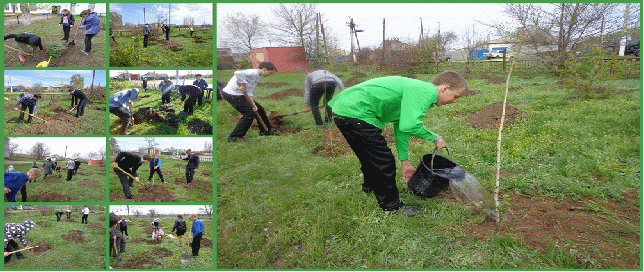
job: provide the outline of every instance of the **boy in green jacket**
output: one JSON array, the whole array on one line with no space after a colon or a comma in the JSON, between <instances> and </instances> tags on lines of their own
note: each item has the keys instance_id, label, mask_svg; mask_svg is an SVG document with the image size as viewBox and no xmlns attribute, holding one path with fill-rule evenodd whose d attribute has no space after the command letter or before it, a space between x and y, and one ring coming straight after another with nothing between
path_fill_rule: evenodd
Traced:
<instances>
[{"instance_id":1,"label":"boy in green jacket","mask_svg":"<svg viewBox=\"0 0 644 272\"><path fill-rule=\"evenodd\" d=\"M408 161L408 147L411 136L434 142L436 148L441 149L446 147L446 142L438 135L426 129L422 120L429 108L454 103L468 88L464 78L456 72L447 71L435 76L431 83L399 76L392 76L372 79L347 89L335 97L328 103L335 115L335 123L360 161L364 180L362 190L366 192L373 191L381 208L385 211L396 213L400 211L407 216L414 216L418 210L400 201L395 179L396 173L395 159L382 133L386 123L393 123L395 141L403 170L403 180L408 182L415 170Z\"/></svg>"}]
</instances>

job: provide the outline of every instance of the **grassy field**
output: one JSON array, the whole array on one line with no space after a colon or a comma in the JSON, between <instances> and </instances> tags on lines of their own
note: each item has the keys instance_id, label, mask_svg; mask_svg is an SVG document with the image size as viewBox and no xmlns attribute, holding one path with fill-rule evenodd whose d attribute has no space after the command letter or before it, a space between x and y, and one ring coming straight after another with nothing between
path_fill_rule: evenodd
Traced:
<instances>
[{"instance_id":1,"label":"grassy field","mask_svg":"<svg viewBox=\"0 0 644 272\"><path fill-rule=\"evenodd\" d=\"M76 109L70 112L71 106L67 95L54 96L53 100L51 96L44 95L40 101L36 111L36 116L47 121L47 123L34 117L31 125L26 123L28 116L26 112L22 126L18 124L18 118L21 112L14 109L16 100L5 100L4 105L5 110L4 119L4 135L11 135L101 135L105 133L105 105L100 101L91 101L86 105L84 115L80 118L76 118L71 115L76 114Z\"/></svg>"},{"instance_id":2,"label":"grassy field","mask_svg":"<svg viewBox=\"0 0 644 272\"><path fill-rule=\"evenodd\" d=\"M88 219L88 224L81 224L81 210L73 210L71 222L63 215L60 222L56 222L56 217L53 210L48 211L5 211L4 223L21 223L27 220L32 220L37 224L35 228L27 233L27 246L40 245L40 251L28 250L23 252L28 258L17 261L15 256L11 259L17 263L4 266L4 269L25 271L34 270L105 270L105 262L106 243L105 234L105 210L91 210ZM63 235L68 236L71 231L82 231L82 242L76 236L76 241L67 241ZM19 248L24 248L18 239Z\"/></svg>"},{"instance_id":3,"label":"grassy field","mask_svg":"<svg viewBox=\"0 0 644 272\"><path fill-rule=\"evenodd\" d=\"M184 246L178 246L178 239L174 239L164 238L160 244L153 244L151 236L153 229L150 218L138 218L130 217L131 222L128 223L128 233L131 239L126 239L126 252L121 256L122 260L119 264L115 258L110 257L110 267L117 269L160 269L181 270L185 269L196 270L211 270L213 267L213 257L212 236L213 222L209 220L200 219L204 224L205 228L198 257L190 259L188 263L184 264L180 262L181 255L188 249L191 255L191 249L187 244L192 240L187 238L190 236L190 230L192 221L186 220L186 225L188 229L183 238ZM159 225L166 235L170 234L174 223L174 219L162 219ZM206 245L210 240L210 246Z\"/></svg>"},{"instance_id":4,"label":"grassy field","mask_svg":"<svg viewBox=\"0 0 644 272\"><path fill-rule=\"evenodd\" d=\"M158 110L161 103L161 91L150 87L146 93L140 86L135 85L131 85L126 82L111 82L117 86L110 88L110 95L123 90L136 87L140 89L138 100L134 102L132 112L135 118L135 124L127 130L136 135L212 135L212 99L204 99L202 107L194 105L194 114L189 116L185 114L177 114L183 110L184 103L180 102L181 97L176 90L172 93L170 106L166 111ZM138 113L141 108L149 108L162 120L169 120L166 122L155 122L144 116L140 113ZM110 134L115 135L119 133L120 127L120 122L117 116L110 114ZM205 79L209 85L212 85L212 79ZM168 111L174 111L175 115L168 116ZM141 117L139 122L137 122L137 115ZM169 122L170 118L177 122Z\"/></svg>"},{"instance_id":5,"label":"grassy field","mask_svg":"<svg viewBox=\"0 0 644 272\"><path fill-rule=\"evenodd\" d=\"M213 33L211 28L207 28L195 27L192 39L188 30L182 30L172 29L170 33L170 43L166 43L165 36L161 31L154 32L150 35L148 48L143 48L143 37L141 29L132 30L114 29L116 43L110 42L110 67L212 67L212 59Z\"/></svg>"},{"instance_id":6,"label":"grassy field","mask_svg":"<svg viewBox=\"0 0 644 272\"><path fill-rule=\"evenodd\" d=\"M66 171L64 167L65 162L59 162L58 164L61 168L60 174L54 171L52 175L47 176L47 180L43 180L44 174L35 181L27 184L27 202L89 202L104 201L106 188L105 175L105 167L90 166L82 163L77 173L70 181L66 181L67 175ZM31 167L32 163L23 163L19 164L12 164L16 171L26 173ZM16 197L16 201L21 203L22 197L19 191ZM9 165L6 158L4 170L6 171ZM43 172L42 163L39 161L37 165Z\"/></svg>"},{"instance_id":7,"label":"grassy field","mask_svg":"<svg viewBox=\"0 0 644 272\"><path fill-rule=\"evenodd\" d=\"M332 133L334 126L316 129L311 113L306 113L284 118L283 128L304 130L275 137L259 137L256 130L249 130L246 143L227 143L226 139L239 115L226 101L217 104L217 269L525 269L640 268L640 129L640 79L626 78L604 82L600 85L610 89L587 100L575 98L557 83L562 79L549 75L518 74L511 77L508 103L524 113L512 124L506 124L503 136L501 178L502 222L495 226L480 225L484 217L459 205L449 191L436 198L422 199L412 195L405 182L398 182L402 200L422 210L414 217L384 214L378 207L374 196L360 191L362 180L359 162L353 153L324 157L313 155L322 148L346 148L339 133ZM502 100L506 84L493 84L479 74L472 74L468 84L477 94L461 98L454 104L432 108L424 119L425 126L445 139L451 149L451 159L474 175L490 193L494 188L498 129L476 129L463 121L488 105ZM303 109L302 94L275 99L262 98L290 88L303 89L304 73L280 73L261 79L254 98L269 112L290 113ZM433 150L434 144L413 138L409 149L411 165L417 166L421 156ZM358 71L365 74L358 82L387 75L365 67L332 71L346 82ZM218 80L227 82L233 71L218 71ZM430 81L433 74L416 74L419 80ZM260 83L269 83L282 86L272 87ZM398 172L397 180L402 180L402 173ZM488 75L506 78L501 74Z\"/></svg>"},{"instance_id":8,"label":"grassy field","mask_svg":"<svg viewBox=\"0 0 644 272\"><path fill-rule=\"evenodd\" d=\"M186 161L172 159L168 156L161 155L159 157L163 163L161 167L163 174L166 183L162 185L157 174L153 175L153 181L149 190L143 186L135 182L135 187L130 189L133 195L141 197L135 201L144 202L211 202L213 189L212 182L212 162L201 162L197 171L193 179L193 184L189 186L185 184L185 169ZM110 184L109 188L110 192L110 201L115 202L119 202L134 201L125 198L120 180L116 174L110 170L109 176ZM143 183L147 183L149 175L149 168L147 164L143 164L137 172L138 176ZM110 161L114 161L115 157L111 157Z\"/></svg>"},{"instance_id":9,"label":"grassy field","mask_svg":"<svg viewBox=\"0 0 644 272\"><path fill-rule=\"evenodd\" d=\"M82 24L82 17L75 15L76 24L70 31L70 36L69 41L75 40L76 45L72 46L68 45L62 43L63 34L62 27L59 27L60 17L40 20L34 20L31 25L27 26L22 24L5 25L4 31L5 35L10 34L18 34L24 32L31 32L41 37L45 49L48 45L59 44L68 48L62 55L51 60L50 65L54 64L60 67L106 67L106 45L105 18L100 16L101 24L101 31L92 38L92 51L94 52L89 55L84 55L81 51L85 49L84 40L84 30L76 27ZM50 57L45 51L41 52L37 48L35 57L29 56L25 56L26 62L21 62L16 51L4 48L4 61L5 67L34 67L42 61L47 61ZM21 49L12 38L4 43L16 49ZM78 33L74 40L74 33L78 28Z\"/></svg>"}]
</instances>

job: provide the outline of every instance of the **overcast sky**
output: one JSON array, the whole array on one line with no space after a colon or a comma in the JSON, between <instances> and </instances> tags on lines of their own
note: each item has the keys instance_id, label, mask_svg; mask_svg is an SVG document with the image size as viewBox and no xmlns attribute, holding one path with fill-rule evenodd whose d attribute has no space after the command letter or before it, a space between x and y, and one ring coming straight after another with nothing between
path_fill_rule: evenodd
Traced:
<instances>
[{"instance_id":1,"label":"overcast sky","mask_svg":"<svg viewBox=\"0 0 644 272\"><path fill-rule=\"evenodd\" d=\"M17 137L11 139L11 142L18 144L23 153L31 149L36 142L43 142L50 150L50 154L64 156L65 154L65 150L67 147L67 156L69 157L77 152L84 156L91 152L98 152L101 147L105 148L106 144L105 138L95 137L69 137L65 138L61 137Z\"/></svg>"},{"instance_id":2,"label":"overcast sky","mask_svg":"<svg viewBox=\"0 0 644 272\"><path fill-rule=\"evenodd\" d=\"M158 144L157 149L163 149L172 147L184 150L187 149L191 149L195 151L203 150L206 142L212 144L212 137L154 137L154 138ZM133 151L137 150L142 147L148 147L148 143L144 137L117 137L117 142L121 150L129 151Z\"/></svg>"},{"instance_id":3,"label":"overcast sky","mask_svg":"<svg viewBox=\"0 0 644 272\"><path fill-rule=\"evenodd\" d=\"M4 86L7 87L10 85L10 79L13 86L19 85L23 85L30 88L35 83L42 83L42 86L47 87L62 83L69 84L73 75L80 74L84 79L84 86L87 87L91 86L93 70L10 70L12 71L4 70ZM106 74L104 70L96 70L94 81L94 86L106 86L105 82L106 80Z\"/></svg>"},{"instance_id":4,"label":"overcast sky","mask_svg":"<svg viewBox=\"0 0 644 272\"><path fill-rule=\"evenodd\" d=\"M111 70L110 69L109 74L110 77L114 77L126 71L133 74L141 74L141 75L145 74L149 72L155 72L161 74L166 74L170 76L176 75L177 70ZM212 74L214 72L211 70L178 70L180 76L185 75L191 73L198 73L204 75Z\"/></svg>"},{"instance_id":5,"label":"overcast sky","mask_svg":"<svg viewBox=\"0 0 644 272\"><path fill-rule=\"evenodd\" d=\"M203 24L212 25L213 3L157 3L153 4L131 3L110 3L109 8L110 12L118 12L122 17L123 23L144 24L144 16L143 11L145 8L145 22L150 23L157 22L157 14L162 14L166 18L169 8L171 8L170 21L171 24L183 24L184 16L190 16L194 18L194 23L199 25Z\"/></svg>"},{"instance_id":6,"label":"overcast sky","mask_svg":"<svg viewBox=\"0 0 644 272\"><path fill-rule=\"evenodd\" d=\"M133 215L132 211L136 209L142 211L146 215L148 215L150 209L154 208L158 213L163 214L192 214L203 213L198 209L203 209L205 205L129 205L130 209L130 215ZM127 205L110 205L110 211L118 215L127 215ZM184 217L184 221L189 219Z\"/></svg>"}]
</instances>

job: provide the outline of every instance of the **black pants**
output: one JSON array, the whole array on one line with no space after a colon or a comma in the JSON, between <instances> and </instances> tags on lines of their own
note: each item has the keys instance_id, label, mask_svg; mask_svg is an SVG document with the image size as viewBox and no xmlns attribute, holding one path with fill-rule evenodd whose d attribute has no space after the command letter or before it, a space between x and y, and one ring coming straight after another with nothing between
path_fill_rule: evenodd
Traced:
<instances>
[{"instance_id":1,"label":"black pants","mask_svg":"<svg viewBox=\"0 0 644 272\"><path fill-rule=\"evenodd\" d=\"M128 236L129 236L127 229L127 226L123 226L125 227L120 227L121 232L125 235Z\"/></svg>"},{"instance_id":2,"label":"black pants","mask_svg":"<svg viewBox=\"0 0 644 272\"><path fill-rule=\"evenodd\" d=\"M317 125L322 125L324 124L321 117L320 111L318 106L321 99L324 95L325 98L323 102L326 108L326 114L324 122L329 122L332 116L332 112L328 102L332 98L335 91L336 86L335 82L321 82L315 84L311 87L310 94L310 101L309 99L312 114Z\"/></svg>"},{"instance_id":3,"label":"black pants","mask_svg":"<svg viewBox=\"0 0 644 272\"><path fill-rule=\"evenodd\" d=\"M165 36L166 36L166 40L170 41L169 40L169 31L166 31Z\"/></svg>"},{"instance_id":4,"label":"black pants","mask_svg":"<svg viewBox=\"0 0 644 272\"><path fill-rule=\"evenodd\" d=\"M81 223L88 224L88 214L83 214L82 216Z\"/></svg>"},{"instance_id":5,"label":"black pants","mask_svg":"<svg viewBox=\"0 0 644 272\"><path fill-rule=\"evenodd\" d=\"M80 101L77 106L77 114L76 112L77 117L80 117L84 115L84 111L86 104L88 101L88 99L84 99Z\"/></svg>"},{"instance_id":6,"label":"black pants","mask_svg":"<svg viewBox=\"0 0 644 272\"><path fill-rule=\"evenodd\" d=\"M237 96L231 95L222 91L222 95L226 101L228 101L236 110L242 114L242 116L238 122L232 133L228 137L243 137L245 136L253 121L257 117L250 104L243 95ZM255 101L255 104L258 108L257 112L260 116L269 131L272 129L268 118L264 109L260 104ZM265 132L264 128L260 125L259 126L260 132Z\"/></svg>"},{"instance_id":7,"label":"black pants","mask_svg":"<svg viewBox=\"0 0 644 272\"><path fill-rule=\"evenodd\" d=\"M144 36L143 43L143 47L146 48L148 47L149 35L142 35Z\"/></svg>"},{"instance_id":8,"label":"black pants","mask_svg":"<svg viewBox=\"0 0 644 272\"><path fill-rule=\"evenodd\" d=\"M25 186L24 184L20 190L21 194L22 202L27 202L27 192L26 183Z\"/></svg>"},{"instance_id":9,"label":"black pants","mask_svg":"<svg viewBox=\"0 0 644 272\"><path fill-rule=\"evenodd\" d=\"M74 170L72 169L67 169L67 177L66 181L71 181L72 179L73 174Z\"/></svg>"},{"instance_id":10,"label":"black pants","mask_svg":"<svg viewBox=\"0 0 644 272\"><path fill-rule=\"evenodd\" d=\"M162 93L162 104L169 103L170 103L171 91L167 91L167 92Z\"/></svg>"},{"instance_id":11,"label":"black pants","mask_svg":"<svg viewBox=\"0 0 644 272\"><path fill-rule=\"evenodd\" d=\"M68 221L70 218L71 220L71 213L66 213Z\"/></svg>"},{"instance_id":12,"label":"black pants","mask_svg":"<svg viewBox=\"0 0 644 272\"><path fill-rule=\"evenodd\" d=\"M200 245L202 237L203 232L200 233L193 237L193 239L191 243L192 252L192 256L197 256L199 255Z\"/></svg>"},{"instance_id":13,"label":"black pants","mask_svg":"<svg viewBox=\"0 0 644 272\"><path fill-rule=\"evenodd\" d=\"M58 215L60 214L56 214L57 219L57 223L58 221L59 223L62 216L62 214Z\"/></svg>"},{"instance_id":14,"label":"black pants","mask_svg":"<svg viewBox=\"0 0 644 272\"><path fill-rule=\"evenodd\" d=\"M187 184L191 184L193 180L195 173L194 169L190 168L186 168L186 170L185 172Z\"/></svg>"},{"instance_id":15,"label":"black pants","mask_svg":"<svg viewBox=\"0 0 644 272\"><path fill-rule=\"evenodd\" d=\"M62 26L64 34L64 40L68 40L69 38L69 37L71 26Z\"/></svg>"},{"instance_id":16,"label":"black pants","mask_svg":"<svg viewBox=\"0 0 644 272\"><path fill-rule=\"evenodd\" d=\"M27 108L29 109L28 113L31 114L35 113L34 112L34 105L31 105L21 104L21 110L22 110L19 116L19 120L21 123L24 119L24 113L27 109ZM27 121L29 123L31 123L32 119L32 117L33 116L29 115Z\"/></svg>"},{"instance_id":17,"label":"black pants","mask_svg":"<svg viewBox=\"0 0 644 272\"><path fill-rule=\"evenodd\" d=\"M148 181L152 180L154 173L156 172L161 180L161 182L164 182L164 179L161 170L161 168L157 168L155 169L150 169L150 173Z\"/></svg>"},{"instance_id":18,"label":"black pants","mask_svg":"<svg viewBox=\"0 0 644 272\"><path fill-rule=\"evenodd\" d=\"M197 97L198 106L201 107L203 106L204 91L202 90L200 94Z\"/></svg>"},{"instance_id":19,"label":"black pants","mask_svg":"<svg viewBox=\"0 0 644 272\"><path fill-rule=\"evenodd\" d=\"M199 98L199 95L189 95L184 104L184 112L193 113L194 111L194 106Z\"/></svg>"},{"instance_id":20,"label":"black pants","mask_svg":"<svg viewBox=\"0 0 644 272\"><path fill-rule=\"evenodd\" d=\"M396 170L395 159L390 149L387 145L387 141L382 134L382 130L370 124L358 119L336 116L334 119L337 126L360 161L364 180L363 187L373 190L378 203L383 210L391 210L396 209L402 205L402 203L399 198L399 192L395 182Z\"/></svg>"},{"instance_id":21,"label":"black pants","mask_svg":"<svg viewBox=\"0 0 644 272\"><path fill-rule=\"evenodd\" d=\"M123 190L125 197L130 198L132 197L132 195L129 188L133 185L134 180L130 178L127 174L116 168L114 168L114 172L116 173L120 180Z\"/></svg>"},{"instance_id":22,"label":"black pants","mask_svg":"<svg viewBox=\"0 0 644 272\"><path fill-rule=\"evenodd\" d=\"M111 38L114 42L116 42L115 39L114 35L113 37L112 35Z\"/></svg>"},{"instance_id":23,"label":"black pants","mask_svg":"<svg viewBox=\"0 0 644 272\"><path fill-rule=\"evenodd\" d=\"M159 227L159 222L153 222L153 226L156 228L157 227Z\"/></svg>"},{"instance_id":24,"label":"black pants","mask_svg":"<svg viewBox=\"0 0 644 272\"><path fill-rule=\"evenodd\" d=\"M14 241L16 240L10 239L12 240L9 240L6 247L4 248L5 252L10 252L15 251L20 249L18 243ZM4 262L5 264L9 262L13 254L11 254L9 255L4 257ZM20 259L24 257L24 256L21 251L14 254Z\"/></svg>"},{"instance_id":25,"label":"black pants","mask_svg":"<svg viewBox=\"0 0 644 272\"><path fill-rule=\"evenodd\" d=\"M89 53L92 49L92 45L91 40L96 34L86 34L85 37L85 52Z\"/></svg>"},{"instance_id":26,"label":"black pants","mask_svg":"<svg viewBox=\"0 0 644 272\"><path fill-rule=\"evenodd\" d=\"M132 117L131 113L124 107L110 107L109 111L121 119L121 133L122 133L126 132L128 128L132 125L131 117Z\"/></svg>"},{"instance_id":27,"label":"black pants","mask_svg":"<svg viewBox=\"0 0 644 272\"><path fill-rule=\"evenodd\" d=\"M194 36L193 35L193 32L195 31L190 31L190 37Z\"/></svg>"}]
</instances>

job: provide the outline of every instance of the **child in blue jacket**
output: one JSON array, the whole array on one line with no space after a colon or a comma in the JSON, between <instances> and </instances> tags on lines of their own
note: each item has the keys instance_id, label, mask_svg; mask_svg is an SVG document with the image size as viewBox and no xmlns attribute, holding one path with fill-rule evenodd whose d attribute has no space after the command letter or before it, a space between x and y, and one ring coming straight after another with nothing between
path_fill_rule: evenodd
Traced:
<instances>
[{"instance_id":1,"label":"child in blue jacket","mask_svg":"<svg viewBox=\"0 0 644 272\"><path fill-rule=\"evenodd\" d=\"M98 33L100 32L100 20L96 12L92 12L88 9L89 10L83 10L79 15L84 18L83 25L79 26L79 29L85 29L85 48L83 52L85 55L89 55L92 51L91 39Z\"/></svg>"}]
</instances>

